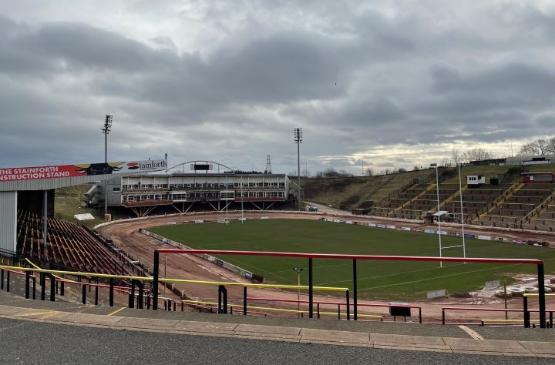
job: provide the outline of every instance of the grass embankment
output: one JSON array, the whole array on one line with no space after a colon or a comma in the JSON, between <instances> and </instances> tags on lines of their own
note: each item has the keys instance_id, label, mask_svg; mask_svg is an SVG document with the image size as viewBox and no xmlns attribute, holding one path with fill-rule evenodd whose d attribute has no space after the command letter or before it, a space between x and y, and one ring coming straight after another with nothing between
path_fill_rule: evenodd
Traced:
<instances>
[{"instance_id":1,"label":"grass embankment","mask_svg":"<svg viewBox=\"0 0 555 365\"><path fill-rule=\"evenodd\" d=\"M103 222L101 218L103 212L90 208L83 207L83 199L84 193L91 187L87 185L78 185L80 186L75 186L57 189L55 195L55 217L64 220L75 223L83 224L90 227ZM95 218L94 220L84 221L79 221L74 218L74 215L79 214L83 214L85 213L91 213Z\"/></svg>"}]
</instances>

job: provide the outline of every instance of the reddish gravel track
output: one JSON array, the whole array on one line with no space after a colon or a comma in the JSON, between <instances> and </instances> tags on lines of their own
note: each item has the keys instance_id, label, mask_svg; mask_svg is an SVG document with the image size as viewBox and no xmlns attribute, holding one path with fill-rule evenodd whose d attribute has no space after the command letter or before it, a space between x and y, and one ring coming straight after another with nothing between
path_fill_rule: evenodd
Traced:
<instances>
[{"instance_id":1,"label":"reddish gravel track","mask_svg":"<svg viewBox=\"0 0 555 365\"><path fill-rule=\"evenodd\" d=\"M117 221L98 227L98 231L106 237L112 239L115 244L143 263L151 270L154 250L174 247L140 233L138 229L202 219L213 221L224 218L223 213L206 212L152 217L144 219ZM160 276L175 278L214 281L248 282L244 278L205 260L191 255L169 255L161 257ZM318 220L324 218L346 219L362 223L372 223L394 224L407 227L423 229L431 227L418 222L383 219L375 217L356 216L323 210L323 213L286 212L282 211L245 212L246 219L260 219L263 215L273 219L305 219ZM549 234L534 233L467 227L466 232L476 234L491 235L513 239L532 239L549 242L555 246L555 235ZM441 319L441 307L456 305L471 305L475 299L469 298L450 298L443 300L412 302L413 305L422 306L424 318L437 320ZM181 290L190 298L214 301L217 296L217 287L192 284L177 284L176 287ZM281 290L248 288L249 297L296 300L298 294ZM228 302L240 305L242 301L243 289L239 287L228 286ZM296 304L278 304L251 302L250 305L296 309ZM344 297L316 294L314 301L343 301ZM457 312L465 318L491 318L492 315L473 312ZM365 308L361 307L358 313L386 313L388 308ZM519 298L509 301L509 308L521 308L522 302ZM241 217L240 212L228 212L227 216L233 220ZM322 311L337 311L337 305L320 307ZM482 304L489 308L502 308L502 303ZM161 296L175 297L170 291L161 288ZM384 304L384 302L358 300L360 304L375 303ZM548 299L548 308L555 307L555 300ZM300 298L306 300L306 295ZM532 302L532 309L536 303ZM291 312L285 315L291 316ZM456 227L446 229L457 229Z\"/></svg>"}]
</instances>

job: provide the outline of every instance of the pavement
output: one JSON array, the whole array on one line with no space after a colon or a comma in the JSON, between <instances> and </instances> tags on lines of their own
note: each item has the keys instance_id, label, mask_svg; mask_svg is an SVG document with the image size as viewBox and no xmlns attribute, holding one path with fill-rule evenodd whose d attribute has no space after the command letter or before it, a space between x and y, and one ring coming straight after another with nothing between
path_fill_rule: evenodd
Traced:
<instances>
[{"instance_id":1,"label":"pavement","mask_svg":"<svg viewBox=\"0 0 555 365\"><path fill-rule=\"evenodd\" d=\"M210 364L214 363L231 364L325 364L441 364L448 363L453 365L474 363L479 364L553 364L553 359L527 357L493 356L466 354L404 351L353 346L332 346L321 344L298 343L268 340L257 340L229 337L214 337L119 330L93 327L71 326L56 324L4 319L0 319L0 333L2 333L1 364L162 364L186 363L191 364Z\"/></svg>"},{"instance_id":2,"label":"pavement","mask_svg":"<svg viewBox=\"0 0 555 365\"><path fill-rule=\"evenodd\" d=\"M468 327L353 321L260 318L236 315L205 314L189 312L170 312L87 305L61 301L53 302L27 299L0 291L0 331L3 335L0 362L11 363L127 363L139 361L146 363L166 363L180 361L191 363L202 363L220 361L251 364L286 362L320 363L336 363L340 361L386 363L467 363L471 361L495 364L515 363L522 364L554 363L555 355L555 338L553 329L487 328ZM494 339L488 332L511 334L509 339Z\"/></svg>"}]
</instances>

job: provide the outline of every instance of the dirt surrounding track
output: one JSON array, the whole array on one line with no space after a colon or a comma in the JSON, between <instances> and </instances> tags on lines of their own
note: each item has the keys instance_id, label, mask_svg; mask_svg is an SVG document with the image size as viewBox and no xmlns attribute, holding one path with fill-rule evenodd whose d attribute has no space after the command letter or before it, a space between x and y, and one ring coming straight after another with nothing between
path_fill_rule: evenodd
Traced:
<instances>
[{"instance_id":1,"label":"dirt surrounding track","mask_svg":"<svg viewBox=\"0 0 555 365\"><path fill-rule=\"evenodd\" d=\"M151 217L144 219L117 221L98 227L98 231L106 237L112 239L115 244L143 263L152 271L153 252L157 249L174 247L140 233L139 229L163 225L187 222L198 219L214 221L225 218L224 213L207 212ZM166 255L161 257L160 273L162 277L212 281L247 282L246 279L223 268L193 255ZM376 217L354 216L341 211L322 210L318 213L272 211L245 212L246 219L260 219L263 215L273 219L307 219L318 220L323 218L344 219L362 223L396 224L401 226L422 229L435 227L425 225L421 222L384 219ZM503 308L503 302L499 300L484 301L473 298L448 298L439 300L413 302L409 304L422 307L423 316L428 320L439 320L441 316L441 307L450 306L468 306L478 304L483 308ZM267 298L271 301L250 301L248 306L274 307L296 309L297 303L275 303L270 300L297 300L297 293L283 290L248 288L248 298ZM467 227L467 233L490 235L518 240L534 239L555 245L555 235L473 227ZM217 286L179 283L175 286L189 298L207 301L217 301ZM243 287L227 286L229 303L242 305ZM478 312L457 312L457 317L472 318L502 318L504 314L477 313ZM344 296L323 295L316 293L314 302L344 302ZM359 307L359 313L365 314L388 313L388 308ZM321 304L319 309L323 312L337 313L337 304L327 305ZM509 301L509 308L521 308L522 300L517 298ZM171 298L176 298L169 289L161 288L161 295ZM227 218L236 219L241 217L240 212L227 212ZM388 302L366 301L359 300L359 304L389 304ZM548 308L555 306L555 300L548 300ZM259 311L280 315L294 316L294 313L278 314L267 311ZM531 299L531 308L537 307L535 301ZM301 295L301 300L307 300L307 295ZM456 230L456 227L446 227L446 229Z\"/></svg>"}]
</instances>

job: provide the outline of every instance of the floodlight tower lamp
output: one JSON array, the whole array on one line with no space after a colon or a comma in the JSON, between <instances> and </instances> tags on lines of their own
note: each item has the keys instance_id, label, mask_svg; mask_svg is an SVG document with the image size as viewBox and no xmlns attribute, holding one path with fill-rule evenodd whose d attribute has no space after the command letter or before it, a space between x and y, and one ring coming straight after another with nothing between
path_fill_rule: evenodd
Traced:
<instances>
[{"instance_id":1,"label":"floodlight tower lamp","mask_svg":"<svg viewBox=\"0 0 555 365\"><path fill-rule=\"evenodd\" d=\"M107 169L108 158L107 153L108 135L111 131L113 119L112 115L107 114L105 117L105 120L103 128L101 130L104 136L105 167L103 168ZM107 190L108 184L106 180L104 180L104 213L106 218L108 211L108 195Z\"/></svg>"},{"instance_id":2,"label":"floodlight tower lamp","mask_svg":"<svg viewBox=\"0 0 555 365\"><path fill-rule=\"evenodd\" d=\"M294 140L297 145L297 165L298 169L297 174L297 183L298 187L297 196L297 201L298 209L300 212L301 208L301 189L300 168L300 145L303 141L302 136L302 129L300 128L294 128Z\"/></svg>"}]
</instances>

